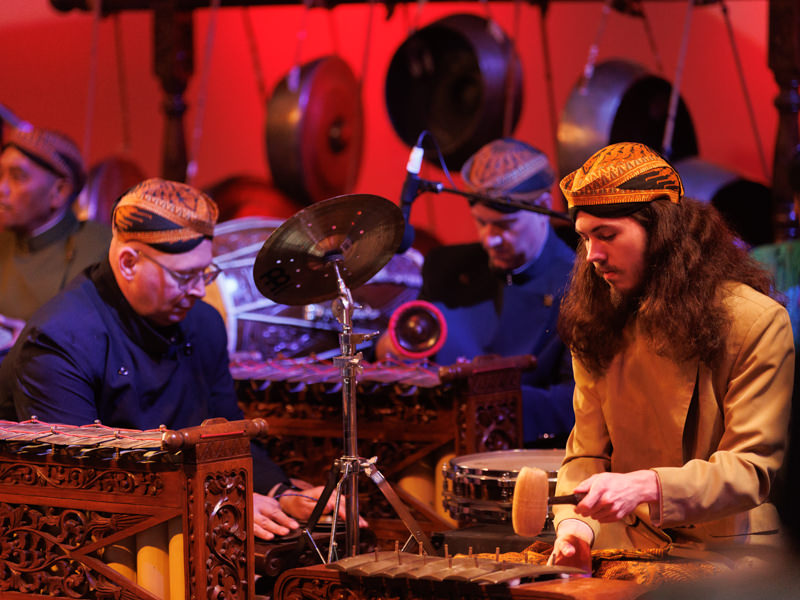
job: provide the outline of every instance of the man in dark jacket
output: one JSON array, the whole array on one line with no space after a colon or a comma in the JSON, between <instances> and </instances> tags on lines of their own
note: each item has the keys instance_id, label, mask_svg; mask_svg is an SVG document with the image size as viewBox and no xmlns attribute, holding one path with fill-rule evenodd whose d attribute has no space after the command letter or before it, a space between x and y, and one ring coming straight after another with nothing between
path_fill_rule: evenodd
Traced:
<instances>
[{"instance_id":1,"label":"man in dark jacket","mask_svg":"<svg viewBox=\"0 0 800 600\"><path fill-rule=\"evenodd\" d=\"M107 260L86 269L68 288L34 314L0 369L0 407L13 403L19 421L35 416L42 421L82 425L98 420L107 426L145 430L164 425L171 429L194 426L211 417L242 419L229 369L224 321L216 310L202 301L206 288L220 271L212 262L212 238L218 212L216 205L207 195L185 184L151 178L125 192L113 212L113 235ZM322 487L304 490L303 495L285 492L292 486L283 471L267 457L260 446L254 445L254 522L256 535L268 539L299 526L293 517L308 518Z\"/></svg>"}]
</instances>

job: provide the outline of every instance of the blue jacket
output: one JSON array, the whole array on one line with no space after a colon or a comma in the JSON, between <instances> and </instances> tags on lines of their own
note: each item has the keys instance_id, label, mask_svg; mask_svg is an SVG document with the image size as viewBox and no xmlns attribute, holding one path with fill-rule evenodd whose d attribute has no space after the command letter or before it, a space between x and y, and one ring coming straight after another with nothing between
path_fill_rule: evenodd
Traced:
<instances>
[{"instance_id":1,"label":"blue jacket","mask_svg":"<svg viewBox=\"0 0 800 600\"><path fill-rule=\"evenodd\" d=\"M242 418L229 369L224 322L218 312L204 302L197 302L180 323L164 328L156 327L138 315L126 301L114 278L109 262L105 261L88 268L62 292L35 313L0 368L0 406L14 404L19 421L35 416L45 422L79 425L100 421L107 426L142 430L156 428L161 425L174 429L198 425L207 418L220 417L235 420ZM274 484L288 481L281 469L265 455L260 446L253 444L255 490L265 494Z\"/></svg>"},{"instance_id":2,"label":"blue jacket","mask_svg":"<svg viewBox=\"0 0 800 600\"><path fill-rule=\"evenodd\" d=\"M572 403L573 384L569 354L557 334L556 327L560 302L569 279L574 254L551 228L540 256L519 273L507 274L490 270L488 256L479 243L438 247L430 251L423 266L423 285L420 298L433 302L443 313L448 327L447 339L435 358L440 365L452 364L460 357L470 359L480 355L494 354L504 356L531 354L537 358L537 369L523 374L523 420L524 441L527 445L546 435L566 436L574 422Z\"/></svg>"}]
</instances>

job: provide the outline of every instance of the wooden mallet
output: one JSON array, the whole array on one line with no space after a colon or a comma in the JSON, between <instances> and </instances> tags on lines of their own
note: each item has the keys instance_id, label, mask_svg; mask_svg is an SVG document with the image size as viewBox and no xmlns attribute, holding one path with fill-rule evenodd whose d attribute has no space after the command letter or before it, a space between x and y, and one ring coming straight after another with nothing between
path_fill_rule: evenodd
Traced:
<instances>
[{"instance_id":1,"label":"wooden mallet","mask_svg":"<svg viewBox=\"0 0 800 600\"><path fill-rule=\"evenodd\" d=\"M522 536L532 537L540 534L544 526L547 515L549 505L556 504L577 504L586 494L572 494L560 496L548 497L549 491L548 473L539 468L525 466L519 471L514 488L512 504L512 523L515 533Z\"/></svg>"}]
</instances>

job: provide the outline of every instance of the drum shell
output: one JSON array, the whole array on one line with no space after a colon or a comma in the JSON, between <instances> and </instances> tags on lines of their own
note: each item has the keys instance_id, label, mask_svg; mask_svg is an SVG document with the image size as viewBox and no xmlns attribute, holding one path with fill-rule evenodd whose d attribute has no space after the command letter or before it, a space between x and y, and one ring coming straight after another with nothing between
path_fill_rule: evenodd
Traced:
<instances>
[{"instance_id":1,"label":"drum shell","mask_svg":"<svg viewBox=\"0 0 800 600\"><path fill-rule=\"evenodd\" d=\"M536 450L516 449L466 455L454 458L443 466L443 504L446 511L460 523L511 523L511 512L514 488L518 474L523 466L543 468L548 474L549 495L554 495L558 469L564 457L564 450L557 449L547 450Z\"/></svg>"},{"instance_id":2,"label":"drum shell","mask_svg":"<svg viewBox=\"0 0 800 600\"><path fill-rule=\"evenodd\" d=\"M560 118L558 129L558 171L564 176L578 168L596 151L610 144L625 141L644 143L661 152L672 85L665 80L648 72L643 66L627 60L607 60L596 65L592 77L585 86L582 79L574 86ZM672 151L670 157L675 160L696 155L698 151L696 135L690 114L683 100L679 99L672 139Z\"/></svg>"},{"instance_id":3,"label":"drum shell","mask_svg":"<svg viewBox=\"0 0 800 600\"><path fill-rule=\"evenodd\" d=\"M459 170L467 158L485 144L512 131L519 119L522 103L522 70L520 60L510 40L497 28L492 27L486 19L473 14L455 14L436 21L416 31L398 48L391 61L386 77L385 94L388 114L394 130L407 145L414 146L423 130L430 132L440 147L447 167ZM438 155L431 151L425 157L438 165ZM507 109L510 131L504 132Z\"/></svg>"}]
</instances>

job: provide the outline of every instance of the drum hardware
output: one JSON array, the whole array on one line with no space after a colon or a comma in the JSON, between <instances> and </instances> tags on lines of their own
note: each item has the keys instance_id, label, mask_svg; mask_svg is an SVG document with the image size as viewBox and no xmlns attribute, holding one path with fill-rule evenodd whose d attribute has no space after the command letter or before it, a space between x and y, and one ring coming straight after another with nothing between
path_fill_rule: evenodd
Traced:
<instances>
[{"instance_id":1,"label":"drum hardware","mask_svg":"<svg viewBox=\"0 0 800 600\"><path fill-rule=\"evenodd\" d=\"M474 522L500 524L511 522L520 472L537 465L539 471L544 473L545 498L554 495L557 473L564 456L564 450L558 449L539 450L516 449L464 455L455 457L442 467L445 485L443 496L444 507L452 517L463 523Z\"/></svg>"},{"instance_id":2,"label":"drum hardware","mask_svg":"<svg viewBox=\"0 0 800 600\"><path fill-rule=\"evenodd\" d=\"M436 554L431 542L376 466L377 457L366 460L358 456L357 439L356 380L363 354L355 351L358 344L368 340L379 333L360 334L353 332L352 317L356 306L350 289L365 283L387 263L401 242L404 224L400 209L393 203L378 196L362 194L335 197L312 205L300 211L286 221L267 238L254 263L253 277L259 291L272 301L293 305L306 304L332 299L331 310L342 328L339 338L341 354L334 358L334 364L339 367L342 380L344 454L334 462L324 489L304 529L300 544L308 542L325 562L310 533L316 525L332 493L336 492L327 562L333 561L336 550L335 534L341 498L345 495L345 555L356 552L359 542L358 478L362 471L375 483L411 533L411 537L430 554Z\"/></svg>"}]
</instances>

